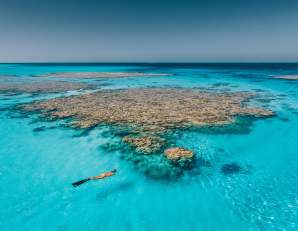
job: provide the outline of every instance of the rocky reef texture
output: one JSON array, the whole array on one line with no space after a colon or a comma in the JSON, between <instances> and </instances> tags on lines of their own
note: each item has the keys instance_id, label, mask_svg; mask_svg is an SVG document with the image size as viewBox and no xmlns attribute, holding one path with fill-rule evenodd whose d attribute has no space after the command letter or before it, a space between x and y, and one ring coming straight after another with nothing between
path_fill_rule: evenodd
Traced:
<instances>
[{"instance_id":1,"label":"rocky reef texture","mask_svg":"<svg viewBox=\"0 0 298 231\"><path fill-rule=\"evenodd\" d=\"M174 164L168 160L162 155L157 154L149 155L137 153L137 152L130 151L128 152L123 152L121 156L122 159L129 161L131 161L136 169L146 175L147 177L155 179L166 180L175 180L182 176L184 172L186 169Z\"/></svg>"},{"instance_id":2,"label":"rocky reef texture","mask_svg":"<svg viewBox=\"0 0 298 231\"><path fill-rule=\"evenodd\" d=\"M298 80L298 75L282 75L280 76L275 76L274 78L278 79L293 80Z\"/></svg>"},{"instance_id":3,"label":"rocky reef texture","mask_svg":"<svg viewBox=\"0 0 298 231\"><path fill-rule=\"evenodd\" d=\"M166 152L164 153L167 159L171 161L173 163L183 168L187 168L192 167L195 158L193 151L189 150L179 147L173 147L175 148L170 148L164 151Z\"/></svg>"},{"instance_id":4,"label":"rocky reef texture","mask_svg":"<svg viewBox=\"0 0 298 231\"><path fill-rule=\"evenodd\" d=\"M67 118L74 118L70 126L82 128L88 128L93 127L101 123L114 124L132 124L147 130L156 131L161 131L173 128L180 128L193 126L216 125L228 124L234 121L235 116L271 117L275 114L269 109L249 107L244 104L255 95L247 92L240 93L217 93L179 89L153 89L106 90L83 95L58 98L23 105L22 109L26 111L39 111L45 116L52 119Z\"/></svg>"},{"instance_id":5,"label":"rocky reef texture","mask_svg":"<svg viewBox=\"0 0 298 231\"><path fill-rule=\"evenodd\" d=\"M25 82L0 82L0 93L11 94L32 93L54 93L63 92L71 90L92 89L96 87L94 86L89 84L79 83L74 83L63 81L55 81L29 82L23 81Z\"/></svg>"},{"instance_id":6,"label":"rocky reef texture","mask_svg":"<svg viewBox=\"0 0 298 231\"><path fill-rule=\"evenodd\" d=\"M163 147L165 144L165 140L159 137L155 136L146 136L140 137L125 136L122 140L127 143L133 146L136 150L136 151L140 152L144 154L150 154L159 152Z\"/></svg>"},{"instance_id":7,"label":"rocky reef texture","mask_svg":"<svg viewBox=\"0 0 298 231\"><path fill-rule=\"evenodd\" d=\"M134 77L153 76L168 76L171 74L155 73L151 73L131 72L59 72L57 73L52 73L44 75L43 76L43 77L47 77L66 78L119 78Z\"/></svg>"},{"instance_id":8,"label":"rocky reef texture","mask_svg":"<svg viewBox=\"0 0 298 231\"><path fill-rule=\"evenodd\" d=\"M175 162L181 159L192 159L194 155L192 151L191 150L183 149L185 148L173 147L175 148L170 148L166 150L165 151L165 155L167 158L168 159Z\"/></svg>"}]
</instances>

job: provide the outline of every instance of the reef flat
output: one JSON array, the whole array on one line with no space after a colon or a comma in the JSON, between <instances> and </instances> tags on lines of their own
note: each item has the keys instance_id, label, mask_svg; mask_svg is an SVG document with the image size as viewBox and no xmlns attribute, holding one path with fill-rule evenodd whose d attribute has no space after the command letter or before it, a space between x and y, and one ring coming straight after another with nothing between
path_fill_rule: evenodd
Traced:
<instances>
[{"instance_id":1,"label":"reef flat","mask_svg":"<svg viewBox=\"0 0 298 231\"><path fill-rule=\"evenodd\" d=\"M248 92L230 93L218 93L180 89L173 89L153 88L151 89L108 90L107 90L76 96L72 96L36 102L29 104L22 105L21 108L26 111L39 111L45 116L52 119L71 117L73 120L70 125L74 127L83 128L88 128L93 127L101 123L114 124L132 124L153 131L192 126L217 125L227 124L231 123L235 120L235 116L241 116L267 117L275 115L272 111L264 108L250 107L244 104L256 95Z\"/></svg>"},{"instance_id":2,"label":"reef flat","mask_svg":"<svg viewBox=\"0 0 298 231\"><path fill-rule=\"evenodd\" d=\"M56 81L29 82L25 81L23 82L0 82L0 93L9 94L36 93L55 93L68 91L73 90L82 90L91 89L95 88L95 86L90 84L68 82L64 81Z\"/></svg>"},{"instance_id":3,"label":"reef flat","mask_svg":"<svg viewBox=\"0 0 298 231\"><path fill-rule=\"evenodd\" d=\"M88 78L121 78L132 77L155 76L170 76L170 74L158 73L150 73L132 72L56 72L58 73L53 73L42 75L44 77L66 78L77 78L81 79Z\"/></svg>"}]
</instances>

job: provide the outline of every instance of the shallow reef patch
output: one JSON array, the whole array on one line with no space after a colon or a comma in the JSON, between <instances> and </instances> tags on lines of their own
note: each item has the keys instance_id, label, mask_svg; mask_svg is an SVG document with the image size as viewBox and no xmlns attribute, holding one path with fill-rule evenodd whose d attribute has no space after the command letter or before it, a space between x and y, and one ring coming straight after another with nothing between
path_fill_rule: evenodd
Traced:
<instances>
[{"instance_id":1,"label":"shallow reef patch","mask_svg":"<svg viewBox=\"0 0 298 231\"><path fill-rule=\"evenodd\" d=\"M131 145L135 148L137 152L140 152L144 154L150 154L158 152L160 152L165 145L165 140L157 136L145 136L137 137L129 135L122 138L123 141Z\"/></svg>"},{"instance_id":2,"label":"shallow reef patch","mask_svg":"<svg viewBox=\"0 0 298 231\"><path fill-rule=\"evenodd\" d=\"M239 173L243 170L241 166L236 162L232 162L234 163L224 164L221 168L221 172L225 175L229 175L237 173Z\"/></svg>"}]
</instances>

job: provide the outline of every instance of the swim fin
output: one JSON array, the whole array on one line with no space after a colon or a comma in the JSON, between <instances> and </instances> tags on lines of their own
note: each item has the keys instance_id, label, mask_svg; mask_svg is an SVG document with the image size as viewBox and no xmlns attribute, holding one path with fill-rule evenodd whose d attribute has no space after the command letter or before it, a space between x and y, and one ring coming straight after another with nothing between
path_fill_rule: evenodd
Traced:
<instances>
[{"instance_id":1,"label":"swim fin","mask_svg":"<svg viewBox=\"0 0 298 231\"><path fill-rule=\"evenodd\" d=\"M73 187L76 187L90 180L90 178L86 178L88 179L85 179L72 183Z\"/></svg>"}]
</instances>

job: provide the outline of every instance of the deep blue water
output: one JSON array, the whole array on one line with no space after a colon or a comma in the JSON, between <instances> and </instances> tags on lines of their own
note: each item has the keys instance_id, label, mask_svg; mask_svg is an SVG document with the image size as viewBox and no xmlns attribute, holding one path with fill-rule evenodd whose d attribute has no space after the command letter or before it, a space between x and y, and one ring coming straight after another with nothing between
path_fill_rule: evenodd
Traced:
<instances>
[{"instance_id":1,"label":"deep blue water","mask_svg":"<svg viewBox=\"0 0 298 231\"><path fill-rule=\"evenodd\" d=\"M105 135L110 128L106 126L99 127L84 136L77 136L80 131L59 126L60 121L48 122L36 119L36 115L17 117L14 112L5 109L24 102L66 95L83 93L74 91L65 93L32 95L28 94L14 95L0 94L0 175L1 182L0 195L0 230L103 230L107 231L152 230L208 230L213 231L278 230L298 230L298 150L297 146L298 134L298 81L292 81L273 79L274 75L298 74L298 64L273 64L30 64L0 64L0 75L14 75L10 81L45 81L37 75L53 72L76 71L118 71L158 73L171 73L175 76L110 79L99 80L93 79L71 80L97 84L99 89L109 89L147 87L174 87L197 88L202 87L230 91L253 91L272 100L263 104L276 112L276 117L255 121L248 131L241 133L212 133L190 130L182 131L177 144L193 150L197 154L210 162L210 166L197 169L196 174L187 174L176 182L168 182L149 179L134 169L132 164L119 158L119 151L107 152L100 147L106 143L113 142L119 138ZM71 183L87 176L97 174L115 167L119 173L114 177L102 181L90 182L77 188L72 188ZM248 171L228 175L222 174L221 166L236 162ZM32 131L40 126L53 127L39 132ZM0 84L8 79L0 77Z\"/></svg>"}]
</instances>

